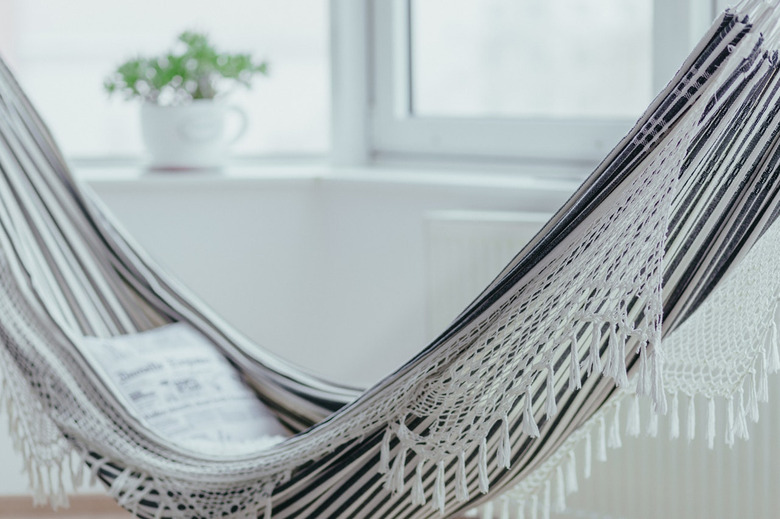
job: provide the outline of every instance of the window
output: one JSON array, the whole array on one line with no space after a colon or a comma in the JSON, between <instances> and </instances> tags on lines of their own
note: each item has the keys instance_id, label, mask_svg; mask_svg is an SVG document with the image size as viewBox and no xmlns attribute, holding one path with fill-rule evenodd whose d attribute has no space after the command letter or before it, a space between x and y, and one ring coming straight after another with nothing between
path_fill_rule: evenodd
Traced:
<instances>
[{"instance_id":1,"label":"window","mask_svg":"<svg viewBox=\"0 0 780 519\"><path fill-rule=\"evenodd\" d=\"M249 111L250 125L248 132L234 147L236 154L252 156L274 154L324 154L329 148L330 109L329 32L328 3L323 0L227 0L220 2L205 0L135 0L131 2L108 2L100 0L0 0L0 52L10 64L56 136L66 155L72 158L137 156L142 152L138 103L108 98L102 88L103 78L120 62L137 54L157 54L171 47L176 34L190 28L207 31L218 47L233 51L249 51L270 62L270 77L257 79L251 91L239 90L232 93L229 100Z\"/></svg>"},{"instance_id":2,"label":"window","mask_svg":"<svg viewBox=\"0 0 780 519\"><path fill-rule=\"evenodd\" d=\"M403 154L495 158L592 161L603 157L627 131L656 94L671 77L714 16L712 0L555 0L540 2L523 0L374 0L373 7L374 45L374 102L371 113L374 151L382 157Z\"/></svg>"},{"instance_id":3,"label":"window","mask_svg":"<svg viewBox=\"0 0 780 519\"><path fill-rule=\"evenodd\" d=\"M233 149L238 156L330 154L334 163L357 164L371 158L445 158L489 160L537 160L589 165L604 156L640 115L646 105L672 75L708 25L724 0L361 0L225 0L217 3L205 0L110 2L95 0L0 0L0 52L11 64L70 158L136 157L142 152L137 104L108 98L101 88L104 76L123 60L137 53L157 53L168 47L178 32L190 28L208 31L218 45L228 50L248 50L270 61L271 78L258 78L253 91L235 91L232 100L250 112L250 131Z\"/></svg>"}]
</instances>

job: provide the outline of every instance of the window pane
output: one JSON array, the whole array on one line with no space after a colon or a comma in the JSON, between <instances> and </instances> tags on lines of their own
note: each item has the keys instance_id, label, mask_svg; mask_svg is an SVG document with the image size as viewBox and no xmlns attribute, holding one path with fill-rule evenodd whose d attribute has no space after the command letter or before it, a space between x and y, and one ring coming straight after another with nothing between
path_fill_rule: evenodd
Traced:
<instances>
[{"instance_id":1,"label":"window pane","mask_svg":"<svg viewBox=\"0 0 780 519\"><path fill-rule=\"evenodd\" d=\"M141 54L155 55L171 48L176 35L189 28L207 32L216 46L227 51L248 51L270 63L270 77L257 77L251 91L237 90L227 99L248 111L250 119L249 132L232 148L239 154L326 152L329 139L329 90L328 3L321 0L226 0L218 3L208 0L135 0L131 1L77 0L0 0L0 52L10 63L69 156L139 155L142 150L139 120L139 103L127 102L118 97L109 100L102 88L103 78L125 59Z\"/></svg>"},{"instance_id":2,"label":"window pane","mask_svg":"<svg viewBox=\"0 0 780 519\"><path fill-rule=\"evenodd\" d=\"M547 0L543 2L524 0L411 0L412 109L415 115L422 116L600 118L637 117L651 99L651 66L652 0Z\"/></svg>"}]
</instances>

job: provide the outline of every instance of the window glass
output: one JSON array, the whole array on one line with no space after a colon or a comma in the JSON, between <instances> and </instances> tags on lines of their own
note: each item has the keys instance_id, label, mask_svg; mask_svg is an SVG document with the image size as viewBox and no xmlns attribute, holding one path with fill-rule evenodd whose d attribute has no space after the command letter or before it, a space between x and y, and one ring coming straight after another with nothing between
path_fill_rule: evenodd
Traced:
<instances>
[{"instance_id":1,"label":"window glass","mask_svg":"<svg viewBox=\"0 0 780 519\"><path fill-rule=\"evenodd\" d=\"M416 116L566 118L636 118L651 99L653 0L547 0L543 2L527 0L410 0L411 111Z\"/></svg>"},{"instance_id":2,"label":"window glass","mask_svg":"<svg viewBox=\"0 0 780 519\"><path fill-rule=\"evenodd\" d=\"M270 63L270 77L257 77L251 91L236 89L227 99L247 110L250 120L249 132L234 146L235 153L246 155L327 152L329 139L330 97L328 14L328 3L321 0L226 0L219 2L208 0L141 0L110 2L103 0L0 0L0 52L10 64L57 137L66 154L72 157L117 156L138 156L142 150L139 121L139 102L125 102L121 97L109 99L102 86L104 77L123 61L138 54L155 55L172 48L176 35L187 29L205 31L218 48L233 52L250 52Z\"/></svg>"}]
</instances>

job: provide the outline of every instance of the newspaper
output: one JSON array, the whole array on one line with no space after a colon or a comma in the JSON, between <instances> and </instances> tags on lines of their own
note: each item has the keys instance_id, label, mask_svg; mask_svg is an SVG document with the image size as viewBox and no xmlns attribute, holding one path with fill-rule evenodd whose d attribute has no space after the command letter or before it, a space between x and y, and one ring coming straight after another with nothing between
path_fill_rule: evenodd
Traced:
<instances>
[{"instance_id":1,"label":"newspaper","mask_svg":"<svg viewBox=\"0 0 780 519\"><path fill-rule=\"evenodd\" d=\"M82 349L86 357L131 414L145 426L168 440L184 445L214 452L239 451L241 445L249 447L268 446L284 439L285 431L276 419L241 378L239 374L205 337L187 323L176 323L141 333L107 338L85 337Z\"/></svg>"}]
</instances>

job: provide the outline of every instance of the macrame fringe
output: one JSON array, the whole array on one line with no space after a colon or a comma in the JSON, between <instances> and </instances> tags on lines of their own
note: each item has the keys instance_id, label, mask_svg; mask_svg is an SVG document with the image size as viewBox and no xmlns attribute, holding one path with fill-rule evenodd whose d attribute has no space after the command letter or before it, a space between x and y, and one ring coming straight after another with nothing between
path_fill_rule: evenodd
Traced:
<instances>
[{"instance_id":1,"label":"macrame fringe","mask_svg":"<svg viewBox=\"0 0 780 519\"><path fill-rule=\"evenodd\" d=\"M458 463L456 473L456 499L460 502L465 502L470 498L466 477L466 468L465 464L466 454L462 451L458 457Z\"/></svg>"},{"instance_id":2,"label":"macrame fringe","mask_svg":"<svg viewBox=\"0 0 780 519\"><path fill-rule=\"evenodd\" d=\"M696 414L695 407L695 400L694 396L688 396L687 423L687 434L686 436L689 442L693 441L695 438Z\"/></svg>"},{"instance_id":3,"label":"macrame fringe","mask_svg":"<svg viewBox=\"0 0 780 519\"><path fill-rule=\"evenodd\" d=\"M679 421L679 401L678 394L679 393L675 392L672 397L671 408L669 415L670 421L670 427L669 436L671 439L675 439L679 437L680 430Z\"/></svg>"},{"instance_id":4,"label":"macrame fringe","mask_svg":"<svg viewBox=\"0 0 780 519\"><path fill-rule=\"evenodd\" d=\"M438 510L443 515L445 511L446 504L445 487L445 466L444 461L440 461L437 465L437 472L431 504L434 510Z\"/></svg>"},{"instance_id":5,"label":"macrame fringe","mask_svg":"<svg viewBox=\"0 0 780 519\"><path fill-rule=\"evenodd\" d=\"M627 411L626 434L630 437L638 437L641 433L641 423L639 398L636 394L629 398L629 406Z\"/></svg>"},{"instance_id":6,"label":"macrame fringe","mask_svg":"<svg viewBox=\"0 0 780 519\"><path fill-rule=\"evenodd\" d=\"M501 439L497 455L498 462L499 466L508 469L511 467L511 442L509 428L509 420L507 415L505 414L502 419L501 432Z\"/></svg>"},{"instance_id":7,"label":"macrame fringe","mask_svg":"<svg viewBox=\"0 0 780 519\"><path fill-rule=\"evenodd\" d=\"M421 506L426 503L426 499L423 481L423 473L425 461L424 459L420 459L417 464L415 471L415 479L413 484L411 497L413 505Z\"/></svg>"},{"instance_id":8,"label":"macrame fringe","mask_svg":"<svg viewBox=\"0 0 780 519\"><path fill-rule=\"evenodd\" d=\"M487 472L487 447L486 440L483 436L479 447L478 462L479 488L481 493L486 494L489 490L489 482Z\"/></svg>"},{"instance_id":9,"label":"macrame fringe","mask_svg":"<svg viewBox=\"0 0 780 519\"><path fill-rule=\"evenodd\" d=\"M5 411L8 418L8 431L13 449L21 454L23 462L23 473L27 474L29 487L32 492L34 506L50 505L54 511L64 508L68 508L70 504L66 484L66 478L70 479L70 485L74 490L81 487L83 479L83 473L73 469L74 465L82 465L82 457L56 432L58 438L55 443L47 445L38 445L35 439L42 430L57 430L50 421L43 408L33 396L20 393L27 390L28 385L25 379L15 371L15 365L4 349L0 347L0 412Z\"/></svg>"}]
</instances>

